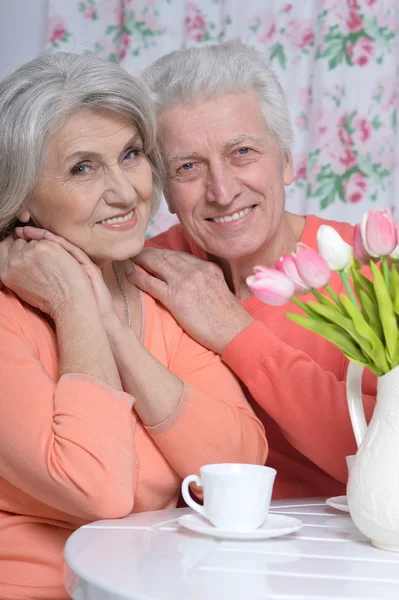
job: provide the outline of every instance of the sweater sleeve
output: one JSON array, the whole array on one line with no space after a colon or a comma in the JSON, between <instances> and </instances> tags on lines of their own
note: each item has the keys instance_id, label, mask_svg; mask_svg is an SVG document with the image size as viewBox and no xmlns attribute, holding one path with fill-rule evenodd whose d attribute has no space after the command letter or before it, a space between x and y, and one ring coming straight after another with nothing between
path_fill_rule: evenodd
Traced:
<instances>
[{"instance_id":1,"label":"sweater sleeve","mask_svg":"<svg viewBox=\"0 0 399 600\"><path fill-rule=\"evenodd\" d=\"M267 444L263 427L253 412L246 400L239 383L231 371L224 365L219 356L198 344L183 331L169 366L170 370L182 379L185 383L180 401L174 413L163 423L146 429L174 469L182 478L191 473L198 473L200 466L211 463L230 462L264 464L267 456Z\"/></svg>"},{"instance_id":2,"label":"sweater sleeve","mask_svg":"<svg viewBox=\"0 0 399 600\"><path fill-rule=\"evenodd\" d=\"M0 476L30 496L63 512L89 520L120 517L130 512L133 504L133 438L135 419L132 413L133 398L129 395L112 389L102 381L80 374L69 374L56 381L49 376L40 357L52 348L36 345L13 316L0 309L0 380L1 384L0 403Z\"/></svg>"},{"instance_id":3,"label":"sweater sleeve","mask_svg":"<svg viewBox=\"0 0 399 600\"><path fill-rule=\"evenodd\" d=\"M261 321L255 321L232 340L223 353L222 358L243 382L257 402L281 428L288 441L309 459L336 479L344 483L348 480L344 456L356 453L356 445L347 406L345 381L348 362L342 354L340 375L326 371L304 352L281 341ZM367 421L371 418L375 406L376 386L376 378L367 370L363 379L363 400ZM304 331L303 335L310 335Z\"/></svg>"}]
</instances>

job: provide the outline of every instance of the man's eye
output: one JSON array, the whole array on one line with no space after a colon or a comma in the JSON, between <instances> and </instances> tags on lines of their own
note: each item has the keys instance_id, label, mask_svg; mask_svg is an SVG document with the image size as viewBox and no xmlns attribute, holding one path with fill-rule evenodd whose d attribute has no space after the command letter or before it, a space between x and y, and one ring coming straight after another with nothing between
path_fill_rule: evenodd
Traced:
<instances>
[{"instance_id":1,"label":"man's eye","mask_svg":"<svg viewBox=\"0 0 399 600\"><path fill-rule=\"evenodd\" d=\"M81 175L86 174L89 168L90 167L86 164L79 164L72 169L71 172L74 175Z\"/></svg>"},{"instance_id":2,"label":"man's eye","mask_svg":"<svg viewBox=\"0 0 399 600\"><path fill-rule=\"evenodd\" d=\"M180 168L184 170L191 170L193 167L194 166L193 163L187 163L183 164Z\"/></svg>"},{"instance_id":3,"label":"man's eye","mask_svg":"<svg viewBox=\"0 0 399 600\"><path fill-rule=\"evenodd\" d=\"M240 155L244 155L249 153L250 149L247 147L243 147L239 149L238 152Z\"/></svg>"}]
</instances>

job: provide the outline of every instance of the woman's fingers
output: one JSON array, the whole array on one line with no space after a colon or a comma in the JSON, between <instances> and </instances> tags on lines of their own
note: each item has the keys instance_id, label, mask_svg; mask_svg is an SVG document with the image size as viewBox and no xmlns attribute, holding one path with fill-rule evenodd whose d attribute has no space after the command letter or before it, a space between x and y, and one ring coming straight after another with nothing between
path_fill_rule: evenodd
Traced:
<instances>
[{"instance_id":1,"label":"woman's fingers","mask_svg":"<svg viewBox=\"0 0 399 600\"><path fill-rule=\"evenodd\" d=\"M19 227L15 230L18 236L23 239L32 241L45 240L55 242L70 254L83 266L89 267L94 266L86 254L79 248L64 238L46 230L39 228L28 226L23 227Z\"/></svg>"}]
</instances>

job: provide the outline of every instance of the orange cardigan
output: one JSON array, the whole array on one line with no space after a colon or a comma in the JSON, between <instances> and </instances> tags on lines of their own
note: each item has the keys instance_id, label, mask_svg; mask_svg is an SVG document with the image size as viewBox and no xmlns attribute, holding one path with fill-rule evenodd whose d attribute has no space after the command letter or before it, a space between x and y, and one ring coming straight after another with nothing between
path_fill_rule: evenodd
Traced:
<instances>
[{"instance_id":1,"label":"orange cardigan","mask_svg":"<svg viewBox=\"0 0 399 600\"><path fill-rule=\"evenodd\" d=\"M293 302L281 307L268 306L253 296L241 303L256 320L229 342L221 358L236 374L247 388L250 403L266 428L269 450L267 464L277 470L273 498L291 498L345 494L347 475L345 456L356 452L356 446L347 406L345 381L348 362L339 349L323 338L301 327L287 318L285 312L302 312ZM147 241L145 245L187 252L207 261L207 255L184 231L181 225L175 225L167 231ZM353 227L346 223L328 221L309 215L300 242L317 249L316 233L322 223L333 225L348 243L352 243ZM366 370L363 379L363 399L367 417L371 417L375 405L376 377ZM333 273L330 284L337 294L345 291L339 274ZM305 301L315 298L311 293L300 298Z\"/></svg>"},{"instance_id":2,"label":"orange cardigan","mask_svg":"<svg viewBox=\"0 0 399 600\"><path fill-rule=\"evenodd\" d=\"M0 599L56 600L66 598L62 580L62 555L64 543L73 530L93 520L121 517L129 513L176 507L182 477L198 472L201 465L216 462L235 462L264 463L267 451L263 428L249 407L235 378L216 355L199 345L183 331L167 311L150 297L142 294L143 316L143 343L152 354L185 382L184 390L176 411L168 420L154 427L144 427L134 410L134 398L127 393L115 391L100 380L80 374L67 374L59 379L56 336L49 322L37 311L23 303L10 290L0 292L0 567Z\"/></svg>"}]
</instances>

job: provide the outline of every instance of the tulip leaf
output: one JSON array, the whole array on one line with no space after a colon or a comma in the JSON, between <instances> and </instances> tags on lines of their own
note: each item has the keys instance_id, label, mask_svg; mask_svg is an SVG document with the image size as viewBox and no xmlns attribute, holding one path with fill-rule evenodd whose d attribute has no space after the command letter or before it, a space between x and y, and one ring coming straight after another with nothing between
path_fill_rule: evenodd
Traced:
<instances>
[{"instance_id":1,"label":"tulip leaf","mask_svg":"<svg viewBox=\"0 0 399 600\"><path fill-rule=\"evenodd\" d=\"M359 298L359 290L362 289L366 292L370 299L374 301L377 308L377 301L375 295L373 284L368 278L364 276L356 266L352 265L350 271L356 294Z\"/></svg>"},{"instance_id":2,"label":"tulip leaf","mask_svg":"<svg viewBox=\"0 0 399 600\"><path fill-rule=\"evenodd\" d=\"M331 299L329 297L315 289L313 289L312 292L317 299L318 299L319 303L331 308L332 309L342 314L344 309L338 304ZM344 313L344 317L348 315ZM339 303L339 298L338 301Z\"/></svg>"},{"instance_id":3,"label":"tulip leaf","mask_svg":"<svg viewBox=\"0 0 399 600\"><path fill-rule=\"evenodd\" d=\"M391 362L391 367L392 369L397 366L398 366L399 362L399 344L398 344L395 352Z\"/></svg>"},{"instance_id":4,"label":"tulip leaf","mask_svg":"<svg viewBox=\"0 0 399 600\"><path fill-rule=\"evenodd\" d=\"M294 295L291 299L294 303L298 306L309 316L317 320L322 320L308 305L308 304L301 301L298 297Z\"/></svg>"},{"instance_id":5,"label":"tulip leaf","mask_svg":"<svg viewBox=\"0 0 399 600\"><path fill-rule=\"evenodd\" d=\"M390 297L393 299L393 293L391 281L391 274L388 266L387 257L382 255L381 260L381 273Z\"/></svg>"},{"instance_id":6,"label":"tulip leaf","mask_svg":"<svg viewBox=\"0 0 399 600\"><path fill-rule=\"evenodd\" d=\"M364 355L360 347L354 342L350 338L348 334L344 332L341 328L326 322L321 323L321 322L302 315L300 315L293 313L286 313L286 316L290 319L303 327L320 335L335 345L344 353L346 357L363 366L368 366L372 370L372 366Z\"/></svg>"},{"instance_id":7,"label":"tulip leaf","mask_svg":"<svg viewBox=\"0 0 399 600\"><path fill-rule=\"evenodd\" d=\"M323 305L310 301L309 304L314 311L326 319L326 320L339 327L345 332L349 334L362 348L366 345L371 349L371 342L366 338L362 337L355 328L351 318L346 317L340 312L333 310L328 306Z\"/></svg>"},{"instance_id":8,"label":"tulip leaf","mask_svg":"<svg viewBox=\"0 0 399 600\"><path fill-rule=\"evenodd\" d=\"M393 294L393 305L396 315L399 315L399 275L394 265L393 265L391 269L392 292Z\"/></svg>"},{"instance_id":9,"label":"tulip leaf","mask_svg":"<svg viewBox=\"0 0 399 600\"><path fill-rule=\"evenodd\" d=\"M373 282L375 293L377 299L380 317L384 333L387 351L389 358L393 360L398 342L398 329L393 304L388 290L383 277L376 265L372 261L370 265L373 278Z\"/></svg>"},{"instance_id":10,"label":"tulip leaf","mask_svg":"<svg viewBox=\"0 0 399 600\"><path fill-rule=\"evenodd\" d=\"M360 344L364 352L368 354L376 365L385 372L390 370L389 365L386 359L384 343L376 334L367 322L358 307L355 307L346 295L342 294L341 293L340 298L351 317L354 326L356 330L368 343L366 346L361 343Z\"/></svg>"},{"instance_id":11,"label":"tulip leaf","mask_svg":"<svg viewBox=\"0 0 399 600\"><path fill-rule=\"evenodd\" d=\"M372 301L367 293L360 289L359 292L359 298L361 305L362 309L362 313L369 326L370 326L379 338L380 340L384 340L384 335L380 318L377 305Z\"/></svg>"},{"instance_id":12,"label":"tulip leaf","mask_svg":"<svg viewBox=\"0 0 399 600\"><path fill-rule=\"evenodd\" d=\"M329 307L319 305L313 306L316 303L309 302L312 306L313 310L317 311L329 321L333 324L336 325L353 338L353 339L360 347L365 355L366 353L370 359L381 367L388 366L387 362L384 362L385 354L384 346L368 325L358 308L354 306L347 296L342 294L340 299L345 298L343 305L348 311L350 318L345 317L341 314L331 310ZM350 307L347 309L346 304Z\"/></svg>"}]
</instances>

